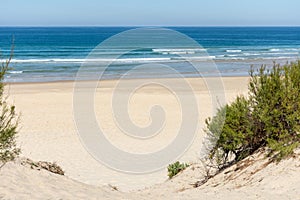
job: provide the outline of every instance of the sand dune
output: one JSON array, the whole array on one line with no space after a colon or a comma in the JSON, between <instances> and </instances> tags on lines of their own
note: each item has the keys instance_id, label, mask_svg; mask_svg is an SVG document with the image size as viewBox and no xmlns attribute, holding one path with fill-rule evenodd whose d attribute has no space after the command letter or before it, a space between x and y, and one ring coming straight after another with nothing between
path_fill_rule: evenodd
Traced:
<instances>
[{"instance_id":1,"label":"sand dune","mask_svg":"<svg viewBox=\"0 0 300 200\"><path fill-rule=\"evenodd\" d=\"M299 186L300 182L300 175L299 177L300 166L299 151L296 157L285 160L278 164L274 163L269 163L262 153L246 159L240 163L227 169L213 178L203 185L197 188L193 188L192 184L202 179L202 164L194 164L184 171L176 176L172 179L160 184L155 185L149 188L128 193L118 191L110 186L104 186L98 187L81 183L73 180L64 176L54 174L44 170L37 171L21 165L19 161L8 163L1 169L0 174L0 198L3 199L134 199L207 199L298 199L300 194Z\"/></svg>"},{"instance_id":2,"label":"sand dune","mask_svg":"<svg viewBox=\"0 0 300 200\"><path fill-rule=\"evenodd\" d=\"M198 199L202 197L213 199L236 199L242 196L251 199L258 197L263 199L282 197L295 197L300 192L296 189L299 184L299 162L288 160L277 166L272 164L254 174L251 180L246 180L247 171L224 185L225 175L220 174L202 187L194 189L192 185L202 177L200 164L195 164L180 175L171 180L167 180L167 172L165 168L154 173L139 175L122 173L109 168L96 161L84 148L77 134L73 116L73 82L57 82L53 83L10 84L5 91L10 94L10 99L21 113L21 127L19 132L18 143L22 150L22 156L35 160L55 161L65 170L65 176L55 175L43 170L37 171L22 166L18 163L7 163L0 171L1 182L0 189L0 197L7 199L18 199L22 198L39 199L146 199L154 198L159 199L175 198L184 199ZM95 113L103 128L108 133L106 137L118 147L127 151L145 153L162 148L172 141L180 123L180 107L174 96L168 90L154 85L138 90L131 99L129 105L131 118L137 125L144 126L149 123L149 107L156 104L161 104L166 112L166 121L163 133L153 138L141 142L125 136L115 124L112 114L110 101L114 92L116 81L103 81L100 88L96 89L95 100ZM200 151L204 134L204 119L212 115L212 108L210 94L203 79L188 79L199 103L199 127L192 145L179 160L190 163L198 163ZM237 94L247 94L247 77L240 77L231 78L222 78L227 102L232 101ZM184 90L174 78L172 85L179 90ZM116 191L107 185L115 186L121 191ZM256 167L260 166L264 161L255 162ZM129 88L123 87L120 92L127 90Z\"/></svg>"}]
</instances>

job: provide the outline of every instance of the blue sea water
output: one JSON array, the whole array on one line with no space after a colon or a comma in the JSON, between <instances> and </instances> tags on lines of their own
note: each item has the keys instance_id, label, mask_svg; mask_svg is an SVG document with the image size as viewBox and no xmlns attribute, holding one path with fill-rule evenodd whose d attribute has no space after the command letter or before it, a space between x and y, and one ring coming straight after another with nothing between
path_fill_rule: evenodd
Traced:
<instances>
[{"instance_id":1,"label":"blue sea water","mask_svg":"<svg viewBox=\"0 0 300 200\"><path fill-rule=\"evenodd\" d=\"M165 47L163 41L159 47L144 49L133 51L123 56L112 64L107 70L104 78L109 79L113 79L118 78L135 66L142 64L155 62L167 64L187 77L192 77L199 76L188 64L180 59L176 59L178 54L182 56L187 55L193 55L196 62L201 62L214 61L219 71L224 76L244 76L248 74L250 65L259 66L263 64L271 65L274 61L282 63L299 59L300 47L300 27L167 27L171 29L187 35L199 43L209 55L203 54L202 49L190 49L180 46L180 41L176 41L179 45L173 48ZM1 61L3 62L8 56L10 52L12 37L14 37L14 54L11 66L12 68L6 76L6 81L11 82L32 82L66 80L74 80L77 72L87 56L98 44L114 35L133 28L134 27L0 27L0 39ZM149 78L172 77L172 74L166 74L162 72L149 69L128 78ZM117 48L113 48L98 52L101 56L102 60L96 62L108 62L109 55L117 54L127 47L120 44ZM216 69L205 68L201 74L205 76L213 76L217 74ZM93 70L91 69L91 79L92 79Z\"/></svg>"}]
</instances>

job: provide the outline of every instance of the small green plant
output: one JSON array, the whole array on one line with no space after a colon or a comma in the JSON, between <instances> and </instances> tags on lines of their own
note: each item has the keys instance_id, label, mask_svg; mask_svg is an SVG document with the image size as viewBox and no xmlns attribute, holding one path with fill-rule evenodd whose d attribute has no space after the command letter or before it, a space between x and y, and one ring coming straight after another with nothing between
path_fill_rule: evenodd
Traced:
<instances>
[{"instance_id":1,"label":"small green plant","mask_svg":"<svg viewBox=\"0 0 300 200\"><path fill-rule=\"evenodd\" d=\"M292 154L296 148L300 145L300 61L282 66L274 64L273 68L262 67L256 71L252 68L250 72L249 94L247 98L243 96L239 96L234 102L219 109L215 117L206 119L207 132L212 146L209 153L209 159L213 160L219 169L239 161L252 154L262 147L266 147L270 150L268 155L278 161Z\"/></svg>"},{"instance_id":2,"label":"small green plant","mask_svg":"<svg viewBox=\"0 0 300 200\"><path fill-rule=\"evenodd\" d=\"M185 163L181 163L178 161L174 163L169 165L168 168L168 175L170 179L174 176L176 175L180 172L187 168L189 165Z\"/></svg>"},{"instance_id":3,"label":"small green plant","mask_svg":"<svg viewBox=\"0 0 300 200\"><path fill-rule=\"evenodd\" d=\"M9 69L9 64L11 60L12 56L12 52L10 57L6 62L1 65L0 70L0 162L4 163L11 160L14 160L16 156L20 153L20 149L17 148L15 138L16 138L18 121L18 117L16 113L15 106L11 105L8 104L4 95L4 85L3 81L6 73ZM13 48L12 51L13 53Z\"/></svg>"}]
</instances>

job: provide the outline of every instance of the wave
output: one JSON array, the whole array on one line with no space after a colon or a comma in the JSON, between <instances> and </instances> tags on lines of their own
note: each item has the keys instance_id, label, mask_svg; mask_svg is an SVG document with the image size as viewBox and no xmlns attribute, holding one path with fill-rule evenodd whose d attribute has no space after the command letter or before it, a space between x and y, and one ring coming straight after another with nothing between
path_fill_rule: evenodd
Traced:
<instances>
[{"instance_id":1,"label":"wave","mask_svg":"<svg viewBox=\"0 0 300 200\"><path fill-rule=\"evenodd\" d=\"M300 50L300 49L296 48L283 48L279 49L273 48L274 49L269 49L270 52L299 52Z\"/></svg>"},{"instance_id":2,"label":"wave","mask_svg":"<svg viewBox=\"0 0 300 200\"><path fill-rule=\"evenodd\" d=\"M294 57L284 56L281 56L277 57L266 57L254 58L254 60L291 60L296 58Z\"/></svg>"},{"instance_id":3,"label":"wave","mask_svg":"<svg viewBox=\"0 0 300 200\"><path fill-rule=\"evenodd\" d=\"M299 55L299 53L297 52L275 52L271 53L260 53L263 55Z\"/></svg>"},{"instance_id":4,"label":"wave","mask_svg":"<svg viewBox=\"0 0 300 200\"><path fill-rule=\"evenodd\" d=\"M13 74L22 74L24 72L22 71L8 71L8 73Z\"/></svg>"},{"instance_id":5,"label":"wave","mask_svg":"<svg viewBox=\"0 0 300 200\"><path fill-rule=\"evenodd\" d=\"M55 62L84 62L85 59L13 59L12 58L11 63L37 63L42 62L40 63ZM5 62L5 60L0 60L0 62Z\"/></svg>"},{"instance_id":6,"label":"wave","mask_svg":"<svg viewBox=\"0 0 300 200\"><path fill-rule=\"evenodd\" d=\"M99 58L92 59L94 58L88 59L62 59L58 58L48 59L15 59L11 60L11 63L76 63L80 64L85 63L97 63L95 62L104 63L121 63L119 64L126 63L136 63L157 62L167 62L183 60L204 60L213 59L217 57L215 56L197 56L199 57L194 56L184 57L185 56L182 56L178 57L161 57L141 58L120 58L116 59L106 58ZM0 62L5 62L5 60L0 60Z\"/></svg>"},{"instance_id":7,"label":"wave","mask_svg":"<svg viewBox=\"0 0 300 200\"><path fill-rule=\"evenodd\" d=\"M237 57L241 55L236 54L230 54L228 55L224 55L224 57Z\"/></svg>"},{"instance_id":8,"label":"wave","mask_svg":"<svg viewBox=\"0 0 300 200\"><path fill-rule=\"evenodd\" d=\"M218 58L217 57L216 61L227 61L225 62L230 61L236 61L243 60L247 60L247 58L243 57L229 57L225 58L227 57L221 58L222 57Z\"/></svg>"},{"instance_id":9,"label":"wave","mask_svg":"<svg viewBox=\"0 0 300 200\"><path fill-rule=\"evenodd\" d=\"M260 59L264 59L268 56L274 56L273 59L277 56L280 58L283 56L288 55L292 56L295 55L295 56L300 54L298 52L288 53L279 53L273 52L275 53L263 53L257 54L253 53L246 53L239 55L240 54L219 55L195 56L191 56L169 57L162 57L140 58L121 58L117 59L105 58L96 59L98 58L92 59L62 59L58 58L48 59L14 59L10 62L13 63L75 63L79 64L88 63L98 63L96 62L102 63L125 64L145 63L154 62L170 62L190 60L212 60L222 58L227 60L234 59L232 60L239 59L246 59L250 57L251 56L255 56ZM0 60L0 62L5 62L5 60ZM14 72L12 73L16 73L18 72Z\"/></svg>"},{"instance_id":10,"label":"wave","mask_svg":"<svg viewBox=\"0 0 300 200\"><path fill-rule=\"evenodd\" d=\"M177 57L171 58L171 60L175 60L190 61L201 61L205 60L203 61L208 61L216 58L216 56L203 56L199 57Z\"/></svg>"},{"instance_id":11,"label":"wave","mask_svg":"<svg viewBox=\"0 0 300 200\"><path fill-rule=\"evenodd\" d=\"M242 50L226 50L226 52L231 53L235 53L242 52Z\"/></svg>"},{"instance_id":12,"label":"wave","mask_svg":"<svg viewBox=\"0 0 300 200\"><path fill-rule=\"evenodd\" d=\"M300 51L300 49L292 48L288 48L290 49L286 49L284 50L291 51Z\"/></svg>"},{"instance_id":13,"label":"wave","mask_svg":"<svg viewBox=\"0 0 300 200\"><path fill-rule=\"evenodd\" d=\"M96 58L97 63L99 61L109 62L126 63L130 63L147 62L154 62L169 61L172 59L170 58L123 58L119 59L101 59L97 60ZM93 60L90 61L93 62Z\"/></svg>"},{"instance_id":14,"label":"wave","mask_svg":"<svg viewBox=\"0 0 300 200\"><path fill-rule=\"evenodd\" d=\"M243 53L243 55L248 56L259 56L263 54L258 53Z\"/></svg>"},{"instance_id":15,"label":"wave","mask_svg":"<svg viewBox=\"0 0 300 200\"><path fill-rule=\"evenodd\" d=\"M282 49L278 49L272 48L273 49L269 49L269 51L274 52L282 51L280 50Z\"/></svg>"},{"instance_id":16,"label":"wave","mask_svg":"<svg viewBox=\"0 0 300 200\"><path fill-rule=\"evenodd\" d=\"M111 59L107 58L107 59L83 59L62 59L54 58L52 59L12 59L11 62L12 63L55 63L61 62L62 63L76 63L95 62L110 62L125 63L144 62L148 62L165 61L169 61L172 59L170 58L129 58ZM0 62L4 62L7 60L0 60Z\"/></svg>"},{"instance_id":17,"label":"wave","mask_svg":"<svg viewBox=\"0 0 300 200\"><path fill-rule=\"evenodd\" d=\"M200 52L206 52L206 49L200 48L175 48L171 49L152 49L152 52L156 53L167 54L194 54Z\"/></svg>"},{"instance_id":18,"label":"wave","mask_svg":"<svg viewBox=\"0 0 300 200\"><path fill-rule=\"evenodd\" d=\"M178 55L185 54L194 54L197 52L193 51L185 51L187 52L183 51L176 51L178 52L175 51L173 52L163 52L161 53L165 55L170 54Z\"/></svg>"},{"instance_id":19,"label":"wave","mask_svg":"<svg viewBox=\"0 0 300 200\"><path fill-rule=\"evenodd\" d=\"M272 51L274 52L268 52L252 53L243 53L244 56L258 56L271 55L275 55L273 56L280 55L297 55L300 53L296 52L276 52ZM229 54L228 56L230 56Z\"/></svg>"}]
</instances>

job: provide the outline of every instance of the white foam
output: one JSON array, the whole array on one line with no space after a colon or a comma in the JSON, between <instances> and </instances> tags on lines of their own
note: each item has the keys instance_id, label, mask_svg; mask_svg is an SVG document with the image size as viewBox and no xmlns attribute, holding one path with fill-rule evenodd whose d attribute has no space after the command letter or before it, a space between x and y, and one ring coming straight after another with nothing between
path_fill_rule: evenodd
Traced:
<instances>
[{"instance_id":1,"label":"white foam","mask_svg":"<svg viewBox=\"0 0 300 200\"><path fill-rule=\"evenodd\" d=\"M300 51L300 49L292 48L288 49L285 50L289 51Z\"/></svg>"},{"instance_id":2,"label":"white foam","mask_svg":"<svg viewBox=\"0 0 300 200\"><path fill-rule=\"evenodd\" d=\"M248 56L259 56L263 54L255 53L243 53L243 55Z\"/></svg>"},{"instance_id":3,"label":"white foam","mask_svg":"<svg viewBox=\"0 0 300 200\"><path fill-rule=\"evenodd\" d=\"M22 71L8 71L8 73L13 74L22 74L24 72Z\"/></svg>"},{"instance_id":4,"label":"white foam","mask_svg":"<svg viewBox=\"0 0 300 200\"><path fill-rule=\"evenodd\" d=\"M188 51L182 52L184 51L176 51L178 52L175 51L173 52L163 52L163 54L172 54L176 55L189 54L195 54L195 51Z\"/></svg>"},{"instance_id":5,"label":"white foam","mask_svg":"<svg viewBox=\"0 0 300 200\"><path fill-rule=\"evenodd\" d=\"M171 59L174 60L185 60L190 61L188 60L194 61L198 61L196 60L200 61L211 60L216 58L216 56L206 56L198 57L194 57L190 56L192 57L176 57Z\"/></svg>"},{"instance_id":6,"label":"white foam","mask_svg":"<svg viewBox=\"0 0 300 200\"><path fill-rule=\"evenodd\" d=\"M229 54L231 55L226 55L225 58L226 56L231 57L236 57L241 55L233 54Z\"/></svg>"},{"instance_id":7,"label":"white foam","mask_svg":"<svg viewBox=\"0 0 300 200\"><path fill-rule=\"evenodd\" d=\"M145 62L154 62L165 61L169 61L172 59L170 58L125 58L121 59L105 59L107 60L105 61L112 62L126 63ZM102 59L101 61L106 60L104 59Z\"/></svg>"},{"instance_id":8,"label":"white foam","mask_svg":"<svg viewBox=\"0 0 300 200\"><path fill-rule=\"evenodd\" d=\"M280 52L282 51L286 52L287 51L296 52L300 51L300 49L294 48L284 48L280 49L272 48L274 49L269 49L269 51L274 52Z\"/></svg>"},{"instance_id":9,"label":"white foam","mask_svg":"<svg viewBox=\"0 0 300 200\"><path fill-rule=\"evenodd\" d=\"M176 48L178 49L174 48L172 49L152 49L153 52L181 52L194 51L198 51L196 52L201 51L206 51L206 49L202 48Z\"/></svg>"},{"instance_id":10,"label":"white foam","mask_svg":"<svg viewBox=\"0 0 300 200\"><path fill-rule=\"evenodd\" d=\"M178 49L180 48L176 49L175 48L173 49L152 49L152 52L157 53L164 54L164 55L168 54L175 55L194 54L198 53L199 52L205 52L206 50L207 49L196 48L192 49L194 48L188 48L184 49L186 48Z\"/></svg>"},{"instance_id":11,"label":"white foam","mask_svg":"<svg viewBox=\"0 0 300 200\"><path fill-rule=\"evenodd\" d=\"M225 56L224 60L246 60L246 58L240 57L228 57L226 58Z\"/></svg>"},{"instance_id":12,"label":"white foam","mask_svg":"<svg viewBox=\"0 0 300 200\"><path fill-rule=\"evenodd\" d=\"M48 62L84 62L85 59L12 59L11 62L14 63L32 63L45 62L43 63Z\"/></svg>"},{"instance_id":13,"label":"white foam","mask_svg":"<svg viewBox=\"0 0 300 200\"><path fill-rule=\"evenodd\" d=\"M279 49L274 49L276 48L272 49L269 49L269 51L274 52L282 51Z\"/></svg>"},{"instance_id":14,"label":"white foam","mask_svg":"<svg viewBox=\"0 0 300 200\"><path fill-rule=\"evenodd\" d=\"M273 53L261 53L264 55L296 55L300 54L297 52L284 52L286 53L282 52L278 53L280 52L277 53L275 52Z\"/></svg>"},{"instance_id":15,"label":"white foam","mask_svg":"<svg viewBox=\"0 0 300 200\"><path fill-rule=\"evenodd\" d=\"M242 50L226 50L226 52L231 53L235 53L242 52Z\"/></svg>"},{"instance_id":16,"label":"white foam","mask_svg":"<svg viewBox=\"0 0 300 200\"><path fill-rule=\"evenodd\" d=\"M94 62L110 62L125 63L144 62L167 61L169 61L172 59L170 58L128 58L112 59L106 58L108 59L101 59L103 58L97 59L61 59L55 58L53 59L12 59L11 62L14 63L43 63L60 62L75 63ZM5 60L0 60L0 62L5 62Z\"/></svg>"}]
</instances>

